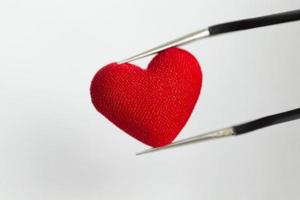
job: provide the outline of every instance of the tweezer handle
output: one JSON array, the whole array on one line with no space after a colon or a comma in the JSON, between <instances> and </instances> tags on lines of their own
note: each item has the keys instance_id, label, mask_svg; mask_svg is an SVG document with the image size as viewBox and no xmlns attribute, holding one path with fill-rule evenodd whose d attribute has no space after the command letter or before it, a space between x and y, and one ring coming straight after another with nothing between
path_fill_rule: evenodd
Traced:
<instances>
[{"instance_id":1,"label":"tweezer handle","mask_svg":"<svg viewBox=\"0 0 300 200\"><path fill-rule=\"evenodd\" d=\"M233 127L236 136L237 135L238 135L246 133L259 129L270 126L289 121L300 119L300 108L298 108L296 109L281 113L268 116L255 120L239 125Z\"/></svg>"},{"instance_id":2,"label":"tweezer handle","mask_svg":"<svg viewBox=\"0 0 300 200\"><path fill-rule=\"evenodd\" d=\"M216 35L218 34L231 32L250 29L260 27L271 25L272 25L300 20L300 9L297 10L280 13L265 16L247 19L236 21L229 22L215 25L209 27L208 29L210 33L210 35Z\"/></svg>"}]
</instances>

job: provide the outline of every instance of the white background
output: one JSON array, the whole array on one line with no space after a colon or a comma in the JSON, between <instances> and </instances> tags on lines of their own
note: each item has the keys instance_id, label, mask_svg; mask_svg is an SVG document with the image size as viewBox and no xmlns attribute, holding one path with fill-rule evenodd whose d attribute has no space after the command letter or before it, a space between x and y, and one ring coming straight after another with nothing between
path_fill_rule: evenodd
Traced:
<instances>
[{"instance_id":1,"label":"white background","mask_svg":"<svg viewBox=\"0 0 300 200\"><path fill-rule=\"evenodd\" d=\"M54 200L167 199L247 199L266 200L300 199L300 120L264 129L247 135L209 142L138 157L134 154L148 147L128 136L99 114L90 103L89 86L94 73L103 65L127 57L163 42L216 23L300 8L300 0L239 1L191 0L180 1L98 0L93 1L61 0L46 1L36 0L1 0L0 5L0 200ZM201 63L204 74L204 83L200 99L190 119L178 139L238 123L266 115L300 107L300 22L287 24L224 35L196 42L183 47L193 53ZM135 63L146 66L148 58Z\"/></svg>"}]
</instances>

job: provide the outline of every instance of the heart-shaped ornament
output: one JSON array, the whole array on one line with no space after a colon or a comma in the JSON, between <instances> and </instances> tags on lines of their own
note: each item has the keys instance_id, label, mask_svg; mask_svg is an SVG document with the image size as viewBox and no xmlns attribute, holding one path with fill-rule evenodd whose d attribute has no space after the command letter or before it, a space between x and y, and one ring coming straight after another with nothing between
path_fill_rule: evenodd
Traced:
<instances>
[{"instance_id":1,"label":"heart-shaped ornament","mask_svg":"<svg viewBox=\"0 0 300 200\"><path fill-rule=\"evenodd\" d=\"M157 147L166 145L172 142L183 128L190 116L196 103L200 93L202 82L202 73L198 62L195 57L188 52L178 48L172 48L159 53L151 62L146 70L130 63L120 64L113 63L104 67L97 72L92 81L90 90L92 101L96 109L117 126L133 137L142 142L153 147Z\"/></svg>"}]
</instances>

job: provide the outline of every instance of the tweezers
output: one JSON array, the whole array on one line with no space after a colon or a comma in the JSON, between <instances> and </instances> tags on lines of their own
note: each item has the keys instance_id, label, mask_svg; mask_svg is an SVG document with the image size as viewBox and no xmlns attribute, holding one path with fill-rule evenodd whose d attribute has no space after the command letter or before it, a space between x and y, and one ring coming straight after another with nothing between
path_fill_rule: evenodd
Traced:
<instances>
[{"instance_id":1,"label":"tweezers","mask_svg":"<svg viewBox=\"0 0 300 200\"><path fill-rule=\"evenodd\" d=\"M300 20L300 9L296 10L285 12L264 16L253 18L246 19L235 21L223 23L215 25L209 27L186 35L177 39L171 41L164 44L143 52L141 53L118 62L116 63L121 64L126 63L152 55L169 48L185 44L201 39L221 34L226 33L245 30L272 25Z\"/></svg>"},{"instance_id":2,"label":"tweezers","mask_svg":"<svg viewBox=\"0 0 300 200\"><path fill-rule=\"evenodd\" d=\"M130 62L152 55L169 48L186 44L194 41L212 36L238 31L246 30L261 27L278 24L296 21L300 19L300 9L296 10L290 11L269 15L253 18L245 19L223 23L211 26L207 28L188 34L184 36L161 45L136 55L123 60L116 63L120 64ZM241 124L199 135L181 140L176 141L168 145L161 147L149 149L136 154L138 155L185 145L213 139L239 135L250 132L273 125L290 121L295 120L300 118L300 108L273 115L268 116L245 123Z\"/></svg>"},{"instance_id":3,"label":"tweezers","mask_svg":"<svg viewBox=\"0 0 300 200\"><path fill-rule=\"evenodd\" d=\"M236 125L226 128L221 129L203 134L188 138L180 140L177 141L168 145L156 148L151 148L141 152L140 152L135 155L139 155L148 153L167 149L181 146L185 145L192 144L204 141L231 136L235 136L240 135L254 131L260 129L274 125L295 120L300 119L300 108L268 116L251 121L237 125Z\"/></svg>"}]
</instances>

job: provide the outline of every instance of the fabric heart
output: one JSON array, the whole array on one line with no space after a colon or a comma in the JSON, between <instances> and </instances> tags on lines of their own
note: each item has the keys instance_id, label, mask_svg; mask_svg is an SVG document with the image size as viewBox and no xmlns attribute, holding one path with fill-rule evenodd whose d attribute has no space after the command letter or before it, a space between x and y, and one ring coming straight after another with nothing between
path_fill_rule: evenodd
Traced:
<instances>
[{"instance_id":1,"label":"fabric heart","mask_svg":"<svg viewBox=\"0 0 300 200\"><path fill-rule=\"evenodd\" d=\"M200 66L195 57L188 52L178 48L171 48L160 53L151 61L146 70L140 68L130 63L120 64L113 63L104 67L97 72L92 81L90 90L92 101L96 109L117 126L133 137L142 142L153 147L165 146L174 140L186 123L190 116L196 103L200 93L202 82L202 74Z\"/></svg>"}]
</instances>

